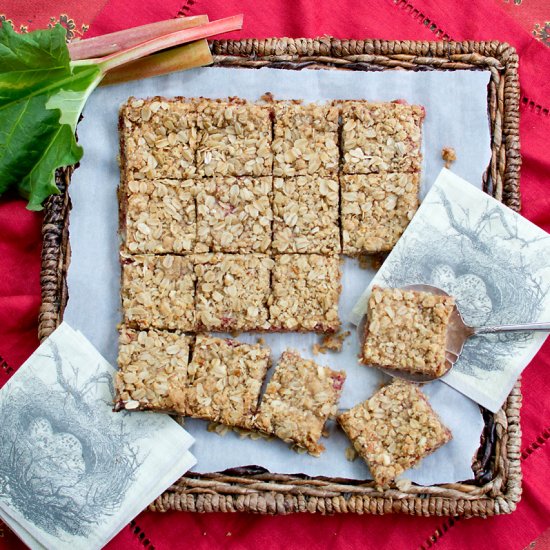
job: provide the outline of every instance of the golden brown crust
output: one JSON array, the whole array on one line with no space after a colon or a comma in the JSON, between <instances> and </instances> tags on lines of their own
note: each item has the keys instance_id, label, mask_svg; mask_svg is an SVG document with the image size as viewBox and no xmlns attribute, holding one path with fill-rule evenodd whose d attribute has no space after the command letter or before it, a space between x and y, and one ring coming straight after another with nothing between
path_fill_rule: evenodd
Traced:
<instances>
[{"instance_id":1,"label":"golden brown crust","mask_svg":"<svg viewBox=\"0 0 550 550\"><path fill-rule=\"evenodd\" d=\"M197 241L196 252L267 253L271 250L272 230L272 192L273 182L271 176L254 177L250 176L237 177L227 176L217 176L212 178L201 178L197 183Z\"/></svg>"},{"instance_id":2,"label":"golden brown crust","mask_svg":"<svg viewBox=\"0 0 550 550\"><path fill-rule=\"evenodd\" d=\"M425 114L424 107L396 102L384 103L371 103L364 101L343 101L341 115L343 120L342 133L343 174L363 174L385 172L419 172L421 168L421 127Z\"/></svg>"},{"instance_id":3,"label":"golden brown crust","mask_svg":"<svg viewBox=\"0 0 550 550\"><path fill-rule=\"evenodd\" d=\"M277 253L305 253L336 254L340 253L339 223L338 225L339 185L337 179L312 175L283 178L274 177L273 206L274 219L273 224L273 250Z\"/></svg>"},{"instance_id":4,"label":"golden brown crust","mask_svg":"<svg viewBox=\"0 0 550 550\"><path fill-rule=\"evenodd\" d=\"M273 175L283 177L288 177L306 174L328 176L335 175L338 170L339 161L338 138L338 122L339 110L335 105L310 103L305 104L289 101L274 102L274 137L272 147L274 156Z\"/></svg>"},{"instance_id":5,"label":"golden brown crust","mask_svg":"<svg viewBox=\"0 0 550 550\"><path fill-rule=\"evenodd\" d=\"M314 456L319 456L325 448L319 442L325 424L328 418L336 414L338 402L346 376L345 372L332 370L318 365L312 361L301 358L298 353L292 350L287 350L282 355L261 401L258 415L255 420L255 427L264 432L271 434L305 449Z\"/></svg>"},{"instance_id":6,"label":"golden brown crust","mask_svg":"<svg viewBox=\"0 0 550 550\"><path fill-rule=\"evenodd\" d=\"M195 193L195 183L194 179L180 180L159 179L161 180L129 180L120 190L121 233L123 240L123 248L132 254L187 254L192 252L195 246L197 230L196 224Z\"/></svg>"},{"instance_id":7,"label":"golden brown crust","mask_svg":"<svg viewBox=\"0 0 550 550\"><path fill-rule=\"evenodd\" d=\"M229 101L219 100L204 100L199 102L197 107L198 143L196 158L196 168L199 176L267 176L272 174L273 156L271 149L272 136L271 123L271 107L255 104L236 98L230 98Z\"/></svg>"},{"instance_id":8,"label":"golden brown crust","mask_svg":"<svg viewBox=\"0 0 550 550\"><path fill-rule=\"evenodd\" d=\"M437 377L445 372L445 356L447 329L450 317L455 305L454 298L409 290L375 287L369 299L361 361L366 364L379 366L416 373L426 374Z\"/></svg>"},{"instance_id":9,"label":"golden brown crust","mask_svg":"<svg viewBox=\"0 0 550 550\"><path fill-rule=\"evenodd\" d=\"M122 181L166 178L183 180L193 176L195 172L194 156L197 145L197 115L196 102L181 97L168 99L161 97L138 99L132 97L120 108L119 124L121 139L121 159Z\"/></svg>"},{"instance_id":10,"label":"golden brown crust","mask_svg":"<svg viewBox=\"0 0 550 550\"><path fill-rule=\"evenodd\" d=\"M372 174L340 175L341 193L341 220L343 253L350 256L357 256L391 251L407 227L419 206L419 175L415 173L382 173Z\"/></svg>"},{"instance_id":11,"label":"golden brown crust","mask_svg":"<svg viewBox=\"0 0 550 550\"><path fill-rule=\"evenodd\" d=\"M187 369L192 338L181 333L155 330L141 331L122 326L119 332L118 370L115 380L115 409L140 410L173 411L176 406L170 393L181 391L187 386Z\"/></svg>"},{"instance_id":12,"label":"golden brown crust","mask_svg":"<svg viewBox=\"0 0 550 550\"><path fill-rule=\"evenodd\" d=\"M270 257L262 254L214 254L192 255L197 283L196 292L196 302L197 322L199 330L204 330L228 332L254 330L265 330L269 328L268 317L268 303L270 292L270 277L273 261Z\"/></svg>"},{"instance_id":13,"label":"golden brown crust","mask_svg":"<svg viewBox=\"0 0 550 550\"><path fill-rule=\"evenodd\" d=\"M188 367L188 384L185 391L185 414L192 417L201 418L221 423L227 426L252 429L253 418L257 410L261 387L270 364L270 349L262 346L245 344L232 339L217 338L206 335L197 335L192 357Z\"/></svg>"},{"instance_id":14,"label":"golden brown crust","mask_svg":"<svg viewBox=\"0 0 550 550\"><path fill-rule=\"evenodd\" d=\"M452 439L452 434L442 423L429 404L425 396L415 384L396 379L392 384L386 386L377 392L368 400L339 415L337 420L352 442L356 451L367 463L377 486L381 488L386 488L392 485L397 477L420 462L425 457Z\"/></svg>"},{"instance_id":15,"label":"golden brown crust","mask_svg":"<svg viewBox=\"0 0 550 550\"><path fill-rule=\"evenodd\" d=\"M272 330L330 332L335 332L339 327L338 305L341 288L341 281L340 260L339 256L323 256L316 254L286 254L275 257L272 279L272 294L270 298L270 325Z\"/></svg>"},{"instance_id":16,"label":"golden brown crust","mask_svg":"<svg viewBox=\"0 0 550 550\"><path fill-rule=\"evenodd\" d=\"M154 328L168 330L192 331L196 329L195 319L195 275L190 257L169 255L159 256L139 255L123 258L121 295L124 321L128 326L141 329Z\"/></svg>"}]
</instances>

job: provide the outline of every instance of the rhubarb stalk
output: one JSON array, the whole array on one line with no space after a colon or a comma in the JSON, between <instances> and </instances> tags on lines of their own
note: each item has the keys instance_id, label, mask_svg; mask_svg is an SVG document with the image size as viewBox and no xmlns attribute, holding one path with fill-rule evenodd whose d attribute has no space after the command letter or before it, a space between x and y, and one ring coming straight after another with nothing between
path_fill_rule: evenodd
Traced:
<instances>
[{"instance_id":1,"label":"rhubarb stalk","mask_svg":"<svg viewBox=\"0 0 550 550\"><path fill-rule=\"evenodd\" d=\"M243 22L243 15L235 16L211 22L198 27L179 31L157 38L153 39L127 49L121 52L113 53L98 60L94 60L101 68L103 73L124 64L168 48L206 38L218 34L241 29Z\"/></svg>"},{"instance_id":2,"label":"rhubarb stalk","mask_svg":"<svg viewBox=\"0 0 550 550\"><path fill-rule=\"evenodd\" d=\"M207 40L201 40L139 59L133 61L110 71L106 74L101 82L100 86L106 86L139 79L146 77L158 76L174 72L208 65L212 64L213 60Z\"/></svg>"},{"instance_id":3,"label":"rhubarb stalk","mask_svg":"<svg viewBox=\"0 0 550 550\"><path fill-rule=\"evenodd\" d=\"M140 26L87 39L77 40L69 43L68 47L71 59L74 61L86 59L98 58L124 50L142 43L146 41L182 30L199 26L208 23L208 16L204 15L199 16L171 19Z\"/></svg>"}]
</instances>

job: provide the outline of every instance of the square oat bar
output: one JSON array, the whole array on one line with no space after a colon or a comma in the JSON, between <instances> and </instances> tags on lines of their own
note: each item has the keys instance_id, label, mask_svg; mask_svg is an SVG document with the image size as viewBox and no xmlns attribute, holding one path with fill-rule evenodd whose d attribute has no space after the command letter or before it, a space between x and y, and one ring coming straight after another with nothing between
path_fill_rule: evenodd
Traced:
<instances>
[{"instance_id":1,"label":"square oat bar","mask_svg":"<svg viewBox=\"0 0 550 550\"><path fill-rule=\"evenodd\" d=\"M168 99L160 97L148 99L138 99L131 97L121 108L119 118L121 172L123 181L144 179L151 180L163 178L184 180L195 173L194 161L197 144L197 121L196 104L192 101L181 98Z\"/></svg>"},{"instance_id":2,"label":"square oat bar","mask_svg":"<svg viewBox=\"0 0 550 550\"><path fill-rule=\"evenodd\" d=\"M273 248L276 253L311 253L336 254L340 253L339 216L338 210L339 200L339 185L336 179L317 176L306 175L288 178L274 178L273 209L274 213L273 234Z\"/></svg>"},{"instance_id":3,"label":"square oat bar","mask_svg":"<svg viewBox=\"0 0 550 550\"><path fill-rule=\"evenodd\" d=\"M272 278L272 295L270 299L270 322L272 330L307 332L311 331L322 332L334 332L340 327L340 321L338 315L338 303L341 290L341 283L340 258L336 256L325 256L314 254L286 254L275 257Z\"/></svg>"},{"instance_id":4,"label":"square oat bar","mask_svg":"<svg viewBox=\"0 0 550 550\"><path fill-rule=\"evenodd\" d=\"M270 349L259 345L250 345L231 339L224 339L198 334L188 369L189 382L185 395L186 399L185 408L187 416L206 419L233 427L252 428L252 421L257 409L262 385L270 364Z\"/></svg>"},{"instance_id":5,"label":"square oat bar","mask_svg":"<svg viewBox=\"0 0 550 550\"><path fill-rule=\"evenodd\" d=\"M274 155L274 161L273 172L275 176L287 177L292 176L310 174L329 176L337 174L339 162L338 135L338 124L339 108L333 105L303 104L296 102L275 102L274 107L274 137L272 147Z\"/></svg>"},{"instance_id":6,"label":"square oat bar","mask_svg":"<svg viewBox=\"0 0 550 550\"><path fill-rule=\"evenodd\" d=\"M122 185L119 192L121 232L125 247L130 253L155 254L171 253L184 254L193 251L196 239L196 214L194 193L195 185L193 179L181 180L131 180Z\"/></svg>"},{"instance_id":7,"label":"square oat bar","mask_svg":"<svg viewBox=\"0 0 550 550\"><path fill-rule=\"evenodd\" d=\"M271 150L272 134L271 109L265 106L256 105L237 98L230 98L230 101L212 100L204 100L199 103L198 110L199 142L196 159L198 175L203 176L242 176L246 175L257 176L272 175L273 155Z\"/></svg>"},{"instance_id":8,"label":"square oat bar","mask_svg":"<svg viewBox=\"0 0 550 550\"><path fill-rule=\"evenodd\" d=\"M419 175L415 173L382 173L374 174L340 175L341 193L341 217L343 253L350 256L391 251L403 233L419 206Z\"/></svg>"},{"instance_id":9,"label":"square oat bar","mask_svg":"<svg viewBox=\"0 0 550 550\"><path fill-rule=\"evenodd\" d=\"M173 394L179 395L186 388L190 344L193 339L178 332L172 332L152 330L142 331L131 329L123 325L120 330L118 360L119 370L116 375L115 382L116 395L115 402L115 409L174 411Z\"/></svg>"},{"instance_id":10,"label":"square oat bar","mask_svg":"<svg viewBox=\"0 0 550 550\"><path fill-rule=\"evenodd\" d=\"M138 255L122 258L122 282L121 291L124 322L130 327L142 329L151 328L170 330L193 331L195 327L195 277L192 263L189 256L175 256L171 255L157 256Z\"/></svg>"},{"instance_id":11,"label":"square oat bar","mask_svg":"<svg viewBox=\"0 0 550 550\"><path fill-rule=\"evenodd\" d=\"M225 332L263 330L268 329L268 300L270 293L270 277L273 261L270 257L260 254L219 254L197 254L193 258L197 283L196 296L197 322L199 330L221 331Z\"/></svg>"},{"instance_id":12,"label":"square oat bar","mask_svg":"<svg viewBox=\"0 0 550 550\"><path fill-rule=\"evenodd\" d=\"M418 464L425 457L452 439L452 434L442 423L417 385L401 380L396 380L391 384L386 386L378 391L368 400L357 405L348 411L338 416L338 422L352 442L356 451L367 463L378 488L388 488L400 474Z\"/></svg>"},{"instance_id":13,"label":"square oat bar","mask_svg":"<svg viewBox=\"0 0 550 550\"><path fill-rule=\"evenodd\" d=\"M445 372L445 357L447 329L450 317L456 303L453 297L436 295L430 293L391 288L373 287L371 295L369 299L361 361L365 364L386 367L409 372L440 376Z\"/></svg>"},{"instance_id":14,"label":"square oat bar","mask_svg":"<svg viewBox=\"0 0 550 550\"><path fill-rule=\"evenodd\" d=\"M203 178L198 181L197 208L198 241L196 252L221 252L242 253L267 252L271 247L271 228L273 215L271 206L272 188L272 176L256 177L245 176L239 178L228 176L218 176L213 178Z\"/></svg>"},{"instance_id":15,"label":"square oat bar","mask_svg":"<svg viewBox=\"0 0 550 550\"><path fill-rule=\"evenodd\" d=\"M421 168L421 127L425 112L421 106L398 103L370 103L363 101L343 101L342 106L342 134L343 174L361 174L385 172L419 172Z\"/></svg>"},{"instance_id":16,"label":"square oat bar","mask_svg":"<svg viewBox=\"0 0 550 550\"><path fill-rule=\"evenodd\" d=\"M319 443L326 421L337 413L337 405L346 376L344 371L334 371L327 367L320 366L310 360L303 359L296 351L288 350L283 353L261 401L259 411L254 424L259 430L271 434L305 449L314 456L319 456L324 449L323 445Z\"/></svg>"}]
</instances>

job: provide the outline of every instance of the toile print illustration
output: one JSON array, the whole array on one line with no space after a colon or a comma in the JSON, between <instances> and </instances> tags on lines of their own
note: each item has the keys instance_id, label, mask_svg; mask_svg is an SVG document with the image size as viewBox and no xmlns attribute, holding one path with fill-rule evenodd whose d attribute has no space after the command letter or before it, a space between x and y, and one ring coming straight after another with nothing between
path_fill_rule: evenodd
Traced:
<instances>
[{"instance_id":1,"label":"toile print illustration","mask_svg":"<svg viewBox=\"0 0 550 550\"><path fill-rule=\"evenodd\" d=\"M443 170L408 228L370 285L400 287L412 284L429 284L440 288L455 297L458 308L466 324L476 326L529 323L550 319L550 236L505 206L447 170ZM524 332L480 335L466 341L462 354L454 368L443 380L491 410L499 409L518 376L544 342L545 334ZM352 312L352 321L356 323L364 311L369 292L368 288Z\"/></svg>"},{"instance_id":2,"label":"toile print illustration","mask_svg":"<svg viewBox=\"0 0 550 550\"><path fill-rule=\"evenodd\" d=\"M63 531L73 535L88 535L92 527L118 509L142 462L123 421L115 424L95 406L99 385L107 385L107 395L112 395L112 378L109 373L100 371L79 383L77 369L71 365L68 374L55 341L49 341L45 350L54 363L57 377L57 387L52 388L37 377L28 378L24 387L16 387L5 395L0 403L0 415L5 426L0 435L0 496L21 513L25 518L54 536L61 536Z\"/></svg>"},{"instance_id":3,"label":"toile print illustration","mask_svg":"<svg viewBox=\"0 0 550 550\"><path fill-rule=\"evenodd\" d=\"M70 340L72 329L62 325L37 351L0 392L0 415L3 424L0 433L0 515L8 514L37 540L49 547L55 539L55 547L68 546L78 540L90 541L90 547L101 547L110 537L100 535L111 525L125 520L128 499L140 499L145 477L151 478L151 468L157 468L159 459L151 443L163 430L170 437L160 444L165 455L171 455L170 469L185 452L192 441L181 427L168 417L146 415L138 419L126 413L112 413L114 394L112 368L98 355L82 354L82 342ZM152 498L137 505L144 508ZM153 498L165 488L160 486Z\"/></svg>"}]
</instances>

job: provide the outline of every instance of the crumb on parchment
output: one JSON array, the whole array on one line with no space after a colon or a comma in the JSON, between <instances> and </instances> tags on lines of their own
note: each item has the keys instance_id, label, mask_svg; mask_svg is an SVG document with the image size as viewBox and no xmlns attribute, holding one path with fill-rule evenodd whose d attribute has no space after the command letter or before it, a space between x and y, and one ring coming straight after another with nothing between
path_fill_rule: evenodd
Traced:
<instances>
[{"instance_id":1,"label":"crumb on parchment","mask_svg":"<svg viewBox=\"0 0 550 550\"><path fill-rule=\"evenodd\" d=\"M344 340L351 334L350 331L339 331L335 334L327 334L323 336L320 343L313 344L312 349L314 355L324 354L328 351L340 352L342 349Z\"/></svg>"},{"instance_id":2,"label":"crumb on parchment","mask_svg":"<svg viewBox=\"0 0 550 550\"><path fill-rule=\"evenodd\" d=\"M455 149L451 147L445 147L442 149L441 156L442 158L445 162L445 168L449 169L454 162L456 161L457 157Z\"/></svg>"}]
</instances>

